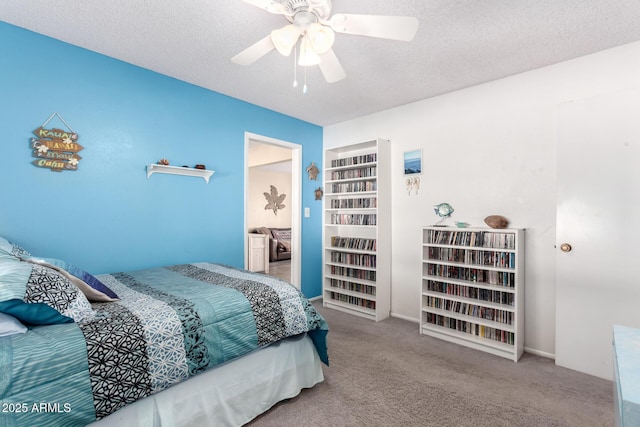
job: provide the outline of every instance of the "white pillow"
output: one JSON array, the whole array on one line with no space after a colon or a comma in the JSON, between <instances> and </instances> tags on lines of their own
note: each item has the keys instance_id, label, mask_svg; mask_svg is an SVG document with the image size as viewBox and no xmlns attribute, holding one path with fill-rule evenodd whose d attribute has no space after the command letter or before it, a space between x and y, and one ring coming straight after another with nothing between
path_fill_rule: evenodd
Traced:
<instances>
[{"instance_id":1,"label":"white pillow","mask_svg":"<svg viewBox=\"0 0 640 427\"><path fill-rule=\"evenodd\" d=\"M0 337L5 336L16 334L26 333L28 329L19 321L15 318L9 315L0 312Z\"/></svg>"}]
</instances>

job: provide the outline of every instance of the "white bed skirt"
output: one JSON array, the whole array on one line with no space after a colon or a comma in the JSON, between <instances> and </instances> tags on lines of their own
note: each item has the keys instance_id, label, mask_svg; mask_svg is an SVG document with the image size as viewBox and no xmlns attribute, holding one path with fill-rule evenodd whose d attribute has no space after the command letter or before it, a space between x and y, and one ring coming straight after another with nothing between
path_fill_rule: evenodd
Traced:
<instances>
[{"instance_id":1,"label":"white bed skirt","mask_svg":"<svg viewBox=\"0 0 640 427\"><path fill-rule=\"evenodd\" d=\"M242 426L270 408L279 401L296 396L304 388L309 388L324 380L321 363L310 338L307 335L291 338L222 365L125 407L99 421L89 424L93 427L124 427L229 426Z\"/></svg>"}]
</instances>

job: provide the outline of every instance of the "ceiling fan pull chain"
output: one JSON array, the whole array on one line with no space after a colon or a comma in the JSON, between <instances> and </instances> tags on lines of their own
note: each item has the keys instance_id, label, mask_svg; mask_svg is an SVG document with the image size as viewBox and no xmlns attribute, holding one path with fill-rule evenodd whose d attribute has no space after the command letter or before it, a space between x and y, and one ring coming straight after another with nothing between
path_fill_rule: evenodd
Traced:
<instances>
[{"instance_id":1,"label":"ceiling fan pull chain","mask_svg":"<svg viewBox=\"0 0 640 427\"><path fill-rule=\"evenodd\" d=\"M307 95L306 94L307 92L307 68L309 67L304 67L304 79L303 94Z\"/></svg>"},{"instance_id":2,"label":"ceiling fan pull chain","mask_svg":"<svg viewBox=\"0 0 640 427\"><path fill-rule=\"evenodd\" d=\"M294 77L293 86L295 89L298 85L297 78L297 45L298 44L294 45L294 59L293 63L294 67Z\"/></svg>"}]
</instances>

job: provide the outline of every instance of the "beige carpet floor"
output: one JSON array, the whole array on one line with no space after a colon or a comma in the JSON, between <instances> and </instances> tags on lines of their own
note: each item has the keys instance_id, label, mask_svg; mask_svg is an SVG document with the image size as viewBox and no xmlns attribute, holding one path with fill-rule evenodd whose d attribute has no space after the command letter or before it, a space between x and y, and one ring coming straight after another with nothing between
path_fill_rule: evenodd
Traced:
<instances>
[{"instance_id":1,"label":"beige carpet floor","mask_svg":"<svg viewBox=\"0 0 640 427\"><path fill-rule=\"evenodd\" d=\"M552 360L525 353L518 363L418 334L418 324L394 318L377 323L323 307L316 301L316 306L329 323L329 347L330 367L324 367L325 381L311 389L306 389L297 397L280 403L251 423L252 427L276 426L281 427L292 426L489 426L493 427L540 426L612 426L614 422L613 383L608 381L556 366Z\"/></svg>"}]
</instances>

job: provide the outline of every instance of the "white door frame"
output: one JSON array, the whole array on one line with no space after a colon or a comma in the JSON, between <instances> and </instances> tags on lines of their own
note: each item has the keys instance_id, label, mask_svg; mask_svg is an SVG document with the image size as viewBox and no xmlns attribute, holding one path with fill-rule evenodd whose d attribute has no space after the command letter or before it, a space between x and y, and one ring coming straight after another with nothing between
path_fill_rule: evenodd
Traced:
<instances>
[{"instance_id":1,"label":"white door frame","mask_svg":"<svg viewBox=\"0 0 640 427\"><path fill-rule=\"evenodd\" d=\"M244 260L244 268L248 269L248 241L247 206L249 170L248 160L249 144L250 140L282 147L287 148L292 150L291 197L291 206L292 210L291 219L292 237L291 244L292 248L291 263L291 282L296 288L300 289L301 277L301 212L302 208L301 195L301 184L302 174L301 169L302 149L301 145L260 135L248 132L245 132L244 175Z\"/></svg>"}]
</instances>

